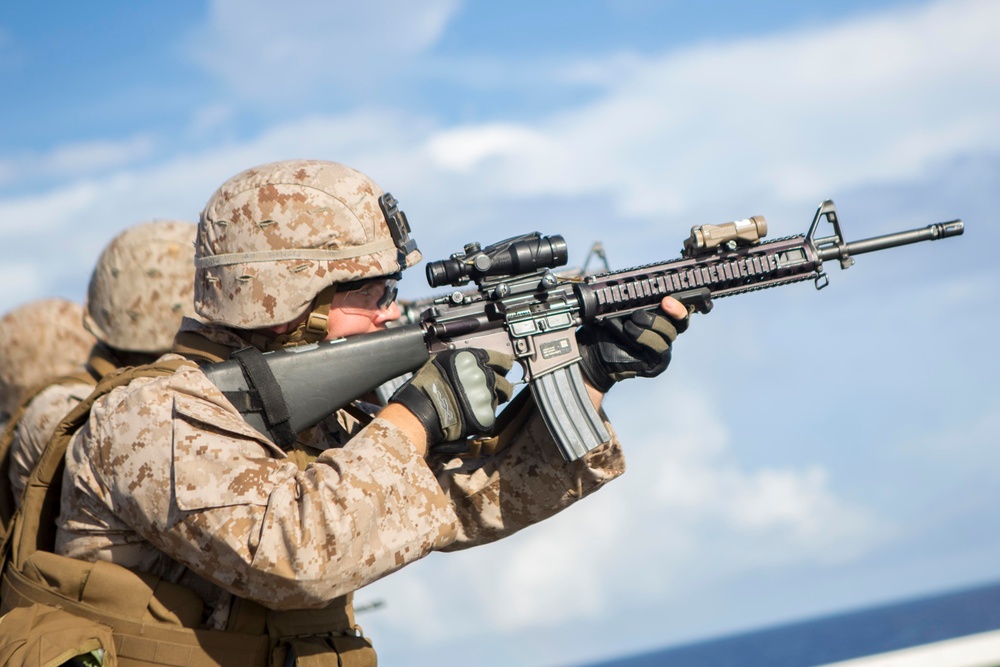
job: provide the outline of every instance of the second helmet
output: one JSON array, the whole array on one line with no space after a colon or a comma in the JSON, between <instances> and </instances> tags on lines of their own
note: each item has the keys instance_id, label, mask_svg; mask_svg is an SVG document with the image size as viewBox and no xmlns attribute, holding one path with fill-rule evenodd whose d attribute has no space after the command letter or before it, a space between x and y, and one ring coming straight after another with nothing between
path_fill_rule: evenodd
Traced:
<instances>
[{"instance_id":1,"label":"second helmet","mask_svg":"<svg viewBox=\"0 0 1000 667\"><path fill-rule=\"evenodd\" d=\"M193 315L195 225L187 222L163 220L138 224L127 229L114 238L101 254L90 280L83 323L99 340L115 349L132 352L162 353L170 349L182 317Z\"/></svg>"}]
</instances>

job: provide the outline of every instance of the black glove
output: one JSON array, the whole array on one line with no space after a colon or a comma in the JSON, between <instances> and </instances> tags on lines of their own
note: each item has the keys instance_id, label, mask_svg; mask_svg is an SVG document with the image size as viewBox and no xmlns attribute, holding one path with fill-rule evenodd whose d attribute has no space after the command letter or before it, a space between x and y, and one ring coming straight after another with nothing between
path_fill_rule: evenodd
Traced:
<instances>
[{"instance_id":1,"label":"black glove","mask_svg":"<svg viewBox=\"0 0 1000 667\"><path fill-rule=\"evenodd\" d=\"M421 422L428 434L428 445L460 440L472 434L487 434L493 426L498 405L509 400L513 392L512 384L503 376L512 368L513 357L476 348L442 351L428 362L405 384L396 391L388 401L401 404L410 410Z\"/></svg>"},{"instance_id":2,"label":"black glove","mask_svg":"<svg viewBox=\"0 0 1000 667\"><path fill-rule=\"evenodd\" d=\"M576 335L581 354L581 368L585 377L594 387L602 392L607 392L615 382L635 377L654 377L666 370L671 358L671 345L678 335L687 329L689 317L676 321L659 311L653 312L638 310L627 317L610 319L585 325L578 330Z\"/></svg>"}]
</instances>

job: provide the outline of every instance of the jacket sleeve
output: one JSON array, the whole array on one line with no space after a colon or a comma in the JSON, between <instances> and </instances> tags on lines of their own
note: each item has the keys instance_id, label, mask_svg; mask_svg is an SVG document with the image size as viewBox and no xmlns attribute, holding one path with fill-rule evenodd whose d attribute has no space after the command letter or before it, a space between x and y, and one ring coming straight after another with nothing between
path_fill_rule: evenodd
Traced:
<instances>
[{"instance_id":1,"label":"jacket sleeve","mask_svg":"<svg viewBox=\"0 0 1000 667\"><path fill-rule=\"evenodd\" d=\"M455 513L423 458L415 455L406 437L388 422L376 419L341 448L329 449L303 469L286 459L275 446L249 426L196 368L149 382L134 381L126 390L116 390L96 403L87 427L73 438L67 460L67 474L72 468L77 501L67 497L64 485L61 550L64 554L89 559L101 558L148 570L153 564L133 562L136 542L146 541L158 552L237 596L249 598L273 609L317 608L454 541ZM111 536L103 547L93 541L95 522ZM117 537L125 529L138 535Z\"/></svg>"},{"instance_id":2,"label":"jacket sleeve","mask_svg":"<svg viewBox=\"0 0 1000 667\"><path fill-rule=\"evenodd\" d=\"M516 399L508 409L516 414L507 415L507 425L499 436L499 451L489 456L470 458L431 457L429 461L441 486L453 505L458 521L455 541L442 550L458 550L497 540L551 516L593 492L625 471L625 463L621 445L605 415L601 410L610 439L575 462L567 463L562 457L535 405L522 393L520 402Z\"/></svg>"},{"instance_id":3,"label":"jacket sleeve","mask_svg":"<svg viewBox=\"0 0 1000 667\"><path fill-rule=\"evenodd\" d=\"M160 574L179 564L221 588L276 610L320 607L434 551L462 548L495 540L554 514L621 473L623 463L617 440L612 440L571 465L563 462L538 415L530 406L525 420L508 428L509 442L497 455L476 459L426 460L416 454L405 435L388 421L376 418L341 447L329 448L303 469L287 459L282 451L247 424L197 368L184 368L168 378L138 379L98 400L84 429L75 436L68 451L57 548L62 554L89 560L101 559Z\"/></svg>"}]
</instances>

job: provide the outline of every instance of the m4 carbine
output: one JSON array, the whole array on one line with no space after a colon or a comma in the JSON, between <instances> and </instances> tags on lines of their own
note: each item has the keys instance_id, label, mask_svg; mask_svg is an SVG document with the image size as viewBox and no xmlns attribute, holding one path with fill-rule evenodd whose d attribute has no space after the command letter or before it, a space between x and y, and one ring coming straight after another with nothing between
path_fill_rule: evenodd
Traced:
<instances>
[{"instance_id":1,"label":"m4 carbine","mask_svg":"<svg viewBox=\"0 0 1000 667\"><path fill-rule=\"evenodd\" d=\"M459 290L434 300L415 322L383 331L269 353L207 366L204 371L255 428L283 445L340 408L394 378L420 368L436 351L475 346L512 354L520 364L540 412L566 460L575 460L609 438L604 425L588 396L581 374L575 332L580 325L657 307L664 296L672 296L692 309L707 314L714 299L811 279L819 290L829 283L822 262L838 259L842 269L852 266L855 255L916 242L961 235L965 229L961 219L849 243L845 241L832 200L822 202L807 233L765 241L767 223L761 215L725 224L694 226L678 259L595 275L559 276L552 270L567 263L567 246L561 235L543 236L536 232L504 240L484 248L474 242L447 259L428 263L425 274L431 287L475 285L475 290ZM832 226L832 234L818 235L824 220Z\"/></svg>"}]
</instances>

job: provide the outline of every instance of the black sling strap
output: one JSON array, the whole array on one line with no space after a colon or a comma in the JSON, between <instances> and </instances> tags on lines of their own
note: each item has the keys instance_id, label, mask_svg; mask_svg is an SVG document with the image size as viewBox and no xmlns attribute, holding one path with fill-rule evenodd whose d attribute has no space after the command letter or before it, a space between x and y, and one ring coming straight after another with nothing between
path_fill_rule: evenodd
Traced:
<instances>
[{"instance_id":1,"label":"black sling strap","mask_svg":"<svg viewBox=\"0 0 1000 667\"><path fill-rule=\"evenodd\" d=\"M289 424L290 414L279 385L260 351L253 347L246 347L232 353L230 358L238 362L248 387L248 391L224 392L227 399L241 412L261 412L269 432L276 443L284 449L295 442L296 436Z\"/></svg>"}]
</instances>

